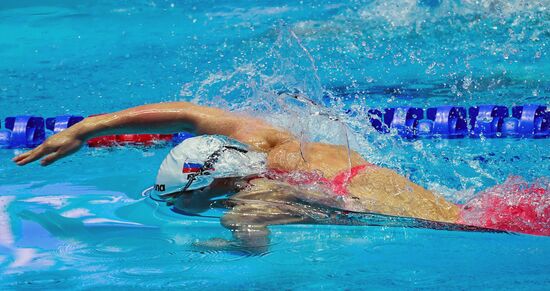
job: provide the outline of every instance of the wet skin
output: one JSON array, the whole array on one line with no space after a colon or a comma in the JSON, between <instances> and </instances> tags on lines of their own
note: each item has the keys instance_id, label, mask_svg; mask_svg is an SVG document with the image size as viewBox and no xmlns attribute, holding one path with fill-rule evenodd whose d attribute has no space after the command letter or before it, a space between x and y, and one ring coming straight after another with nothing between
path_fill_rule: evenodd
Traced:
<instances>
[{"instance_id":1,"label":"wet skin","mask_svg":"<svg viewBox=\"0 0 550 291\"><path fill-rule=\"evenodd\" d=\"M235 114L215 108L201 106L185 102L174 102L146 105L98 116L90 117L68 129L52 136L40 146L12 159L19 165L24 165L42 158L41 165L48 165L78 150L87 139L100 135L127 133L169 133L181 131L189 131L198 134L218 134L227 136L249 145L254 150L268 153L268 168L287 171L316 172L327 178L332 178L337 174L359 165L370 165L351 180L348 186L349 195L338 199L329 191L308 189L262 178L253 180L236 188L239 192L232 196L230 209L222 218L222 224L233 231L235 238L242 243L251 247L265 243L268 225L298 223L312 223L315 219L304 213L302 205L307 202L339 209L361 212L370 212L452 223L457 222L459 215L459 208L436 194L420 186L391 170L370 164L357 153L343 146L318 143L308 143L300 141L287 131L274 127L259 119ZM212 196L203 191L204 200ZM219 192L223 187L216 190L210 186L209 191Z\"/></svg>"}]
</instances>

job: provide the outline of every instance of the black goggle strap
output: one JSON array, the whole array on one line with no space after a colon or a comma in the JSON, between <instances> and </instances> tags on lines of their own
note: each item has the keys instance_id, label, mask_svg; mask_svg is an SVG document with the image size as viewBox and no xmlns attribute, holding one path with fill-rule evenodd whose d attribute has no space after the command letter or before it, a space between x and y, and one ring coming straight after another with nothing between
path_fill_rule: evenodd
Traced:
<instances>
[{"instance_id":1,"label":"black goggle strap","mask_svg":"<svg viewBox=\"0 0 550 291\"><path fill-rule=\"evenodd\" d=\"M182 192L186 191L192 184L198 176L204 175L208 175L210 170L214 169L214 165L218 162L220 155L227 150L234 150L243 153L247 153L248 150L234 146L223 146L223 147L215 151L205 160L204 164L200 168L198 173L188 174L188 181L184 187L179 191Z\"/></svg>"}]
</instances>

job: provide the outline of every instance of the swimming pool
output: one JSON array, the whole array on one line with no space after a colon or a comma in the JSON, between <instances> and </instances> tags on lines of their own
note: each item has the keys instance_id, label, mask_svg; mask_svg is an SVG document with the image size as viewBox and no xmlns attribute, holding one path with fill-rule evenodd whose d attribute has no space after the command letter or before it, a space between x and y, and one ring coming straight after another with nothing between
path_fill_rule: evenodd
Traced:
<instances>
[{"instance_id":1,"label":"swimming pool","mask_svg":"<svg viewBox=\"0 0 550 291\"><path fill-rule=\"evenodd\" d=\"M402 105L427 107L447 104L465 106L493 103L509 106L531 103L548 104L550 63L548 59L548 1L353 1L349 2L305 1L300 3L229 1L110 1L1 1L0 6L0 117L22 114L53 116L66 113L89 115L146 103L175 100L192 100L245 111L268 109L283 111L305 128L310 138L342 143L344 135L330 122L325 127L293 105L273 103L272 92L300 90L318 102L328 93L348 106L384 107ZM550 282L550 240L546 237L510 234L461 232L393 227L295 225L272 227L270 251L261 256L205 251L193 246L195 242L215 237L229 238L230 233L219 225L219 219L183 216L140 196L142 190L152 184L156 171L169 148L149 148L87 149L48 168L32 165L20 169L8 161L19 150L0 150L0 288L68 289L168 287L250 289L333 289L474 288L547 289ZM345 117L353 132L351 144L369 160L394 169L455 202L463 202L479 190L501 183L510 175L519 175L530 181L550 176L549 139L473 139L408 141L376 133L359 118Z\"/></svg>"}]
</instances>

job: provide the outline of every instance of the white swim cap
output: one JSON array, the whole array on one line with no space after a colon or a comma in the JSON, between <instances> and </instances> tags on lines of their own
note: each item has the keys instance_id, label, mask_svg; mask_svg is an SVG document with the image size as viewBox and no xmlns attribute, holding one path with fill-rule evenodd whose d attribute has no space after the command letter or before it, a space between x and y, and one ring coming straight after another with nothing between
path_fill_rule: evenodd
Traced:
<instances>
[{"instance_id":1,"label":"white swim cap","mask_svg":"<svg viewBox=\"0 0 550 291\"><path fill-rule=\"evenodd\" d=\"M187 139L171 150L160 166L157 176L154 188L151 194L152 198L158 198L162 199L166 195L178 192L194 190L203 188L211 184L215 178L243 177L257 174L265 172L267 157L265 153L250 151L247 146L237 141L228 138L224 136L212 135L204 135Z\"/></svg>"}]
</instances>

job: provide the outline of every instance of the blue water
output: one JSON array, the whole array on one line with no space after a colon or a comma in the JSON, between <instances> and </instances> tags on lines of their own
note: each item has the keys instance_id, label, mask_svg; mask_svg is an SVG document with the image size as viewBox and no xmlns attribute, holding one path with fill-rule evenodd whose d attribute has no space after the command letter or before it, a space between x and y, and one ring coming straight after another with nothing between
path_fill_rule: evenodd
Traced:
<instances>
[{"instance_id":1,"label":"blue water","mask_svg":"<svg viewBox=\"0 0 550 291\"><path fill-rule=\"evenodd\" d=\"M251 113L284 114L286 120L307 132L306 139L345 143L342 125L321 121L310 112L319 110L338 115L342 107L381 107L407 104L424 107L448 104L467 106L488 103L510 106L531 103L550 104L549 1L301 1L134 1L4 0L0 4L0 117L19 114L53 116L68 113L86 115L161 101L188 100ZM271 227L269 251L259 256L204 250L194 244L214 237L231 238L230 233L219 225L219 219L184 216L141 196L141 191L150 185L168 148L86 149L46 169L34 164L20 169L8 161L20 150L0 150L0 289L184 288L199 289L411 289L548 289L550 285L550 238L515 234L461 232L395 227L304 225ZM392 168L455 202L463 202L481 190L503 182L508 176L519 175L530 181L550 176L550 140L484 139L404 141L395 137L378 135L359 117L338 116L348 127L351 145L370 161ZM342 102L334 108L303 108L277 100L275 91L301 91L320 104L326 95Z\"/></svg>"}]
</instances>

